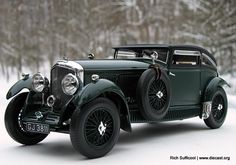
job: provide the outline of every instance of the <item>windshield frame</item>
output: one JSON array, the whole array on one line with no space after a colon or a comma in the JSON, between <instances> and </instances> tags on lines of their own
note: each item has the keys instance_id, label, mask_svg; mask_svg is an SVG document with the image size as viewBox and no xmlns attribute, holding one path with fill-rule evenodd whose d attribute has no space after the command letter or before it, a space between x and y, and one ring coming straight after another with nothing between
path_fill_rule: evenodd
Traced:
<instances>
[{"instance_id":1,"label":"windshield frame","mask_svg":"<svg viewBox=\"0 0 236 165\"><path fill-rule=\"evenodd\" d=\"M167 65L168 63L169 56L170 54L170 50L167 48L140 48L136 50L137 49L125 49L121 48L123 49L115 49L114 54L114 59L126 60L126 58L118 58L118 52L120 51L127 52L131 52L135 54L133 55L136 55L134 58L127 58L128 60L137 59L148 59L152 60L152 58L146 55L147 56L137 57L137 52L138 53L144 52L142 51L144 50L149 50L147 49L156 50L154 49L159 50L157 49L162 50L166 50L166 57L165 61L161 60L157 58L158 59L153 59L156 61ZM128 55L126 56L128 57Z\"/></svg>"}]
</instances>

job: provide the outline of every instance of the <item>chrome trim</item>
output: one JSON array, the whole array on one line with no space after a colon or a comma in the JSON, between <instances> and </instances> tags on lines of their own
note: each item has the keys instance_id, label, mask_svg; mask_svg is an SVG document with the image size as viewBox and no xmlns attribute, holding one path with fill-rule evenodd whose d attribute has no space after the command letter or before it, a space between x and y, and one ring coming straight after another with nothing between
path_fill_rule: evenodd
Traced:
<instances>
[{"instance_id":1,"label":"chrome trim","mask_svg":"<svg viewBox=\"0 0 236 165\"><path fill-rule=\"evenodd\" d=\"M55 105L56 98L52 95L50 95L47 99L47 104L49 107L53 107L54 103ZM50 100L51 98L53 102L50 102Z\"/></svg>"},{"instance_id":2,"label":"chrome trim","mask_svg":"<svg viewBox=\"0 0 236 165\"><path fill-rule=\"evenodd\" d=\"M70 73L66 75L65 75L61 82L61 86L63 91L66 95L73 95L78 89L80 85L80 83L77 77L71 73ZM65 88L65 82L64 84L65 79L69 76L71 76L76 82L76 91L72 93L71 94L66 91Z\"/></svg>"},{"instance_id":3,"label":"chrome trim","mask_svg":"<svg viewBox=\"0 0 236 165\"><path fill-rule=\"evenodd\" d=\"M221 104L219 104L217 108L220 112L223 108L223 105Z\"/></svg>"},{"instance_id":4,"label":"chrome trim","mask_svg":"<svg viewBox=\"0 0 236 165\"><path fill-rule=\"evenodd\" d=\"M155 60L165 64L167 64L169 56L169 51L167 51L166 58L166 60L164 61L157 59L159 58L155 59Z\"/></svg>"},{"instance_id":5,"label":"chrome trim","mask_svg":"<svg viewBox=\"0 0 236 165\"><path fill-rule=\"evenodd\" d=\"M100 75L95 74L94 73L91 77L92 81L96 82L97 80L98 82L99 76Z\"/></svg>"},{"instance_id":6,"label":"chrome trim","mask_svg":"<svg viewBox=\"0 0 236 165\"><path fill-rule=\"evenodd\" d=\"M64 121L62 124L65 126L70 124L71 123L71 119L67 119L69 120Z\"/></svg>"},{"instance_id":7,"label":"chrome trim","mask_svg":"<svg viewBox=\"0 0 236 165\"><path fill-rule=\"evenodd\" d=\"M39 119L43 118L43 115L41 111L36 111L35 114L36 118Z\"/></svg>"},{"instance_id":8,"label":"chrome trim","mask_svg":"<svg viewBox=\"0 0 236 165\"><path fill-rule=\"evenodd\" d=\"M175 74L171 72L169 72L169 75L174 76L175 76Z\"/></svg>"},{"instance_id":9,"label":"chrome trim","mask_svg":"<svg viewBox=\"0 0 236 165\"><path fill-rule=\"evenodd\" d=\"M75 70L76 72L76 77L77 75L80 79L83 85L84 81L84 68L78 63L73 61L59 60L56 64L63 66L68 67Z\"/></svg>"},{"instance_id":10,"label":"chrome trim","mask_svg":"<svg viewBox=\"0 0 236 165\"><path fill-rule=\"evenodd\" d=\"M21 122L21 118L23 110L24 109L21 109L18 115L18 124L20 128L24 133L25 131L23 127Z\"/></svg>"},{"instance_id":11,"label":"chrome trim","mask_svg":"<svg viewBox=\"0 0 236 165\"><path fill-rule=\"evenodd\" d=\"M106 131L107 126L105 123L104 125L102 121L101 121L99 126L98 127L98 131L101 136L105 136L104 135Z\"/></svg>"},{"instance_id":12,"label":"chrome trim","mask_svg":"<svg viewBox=\"0 0 236 165\"><path fill-rule=\"evenodd\" d=\"M169 57L170 50L169 52L168 50L166 59L165 64L167 64Z\"/></svg>"},{"instance_id":13,"label":"chrome trim","mask_svg":"<svg viewBox=\"0 0 236 165\"><path fill-rule=\"evenodd\" d=\"M93 53L89 53L88 56L88 58L92 60L93 58L94 60L95 56Z\"/></svg>"},{"instance_id":14,"label":"chrome trim","mask_svg":"<svg viewBox=\"0 0 236 165\"><path fill-rule=\"evenodd\" d=\"M160 100L163 96L163 92L162 91L158 91L156 94L156 95Z\"/></svg>"},{"instance_id":15,"label":"chrome trim","mask_svg":"<svg viewBox=\"0 0 236 165\"><path fill-rule=\"evenodd\" d=\"M23 79L23 80L27 80L29 78L30 74L21 73L23 74L21 75Z\"/></svg>"},{"instance_id":16,"label":"chrome trim","mask_svg":"<svg viewBox=\"0 0 236 165\"><path fill-rule=\"evenodd\" d=\"M158 58L158 53L155 51L154 50L150 56L152 60L152 64L155 65L155 60L159 59Z\"/></svg>"},{"instance_id":17,"label":"chrome trim","mask_svg":"<svg viewBox=\"0 0 236 165\"><path fill-rule=\"evenodd\" d=\"M119 51L118 49L115 53L117 54L114 55L114 59L120 59L118 57L133 57L135 59L144 59L142 58L149 59L153 59L151 58L139 57L135 57L135 54L129 53L131 54L130 56L128 51L127 50L127 55L123 54L124 55L120 55L118 56L118 51ZM155 61L158 61L162 63L167 64L169 56L169 51L167 51L166 57L165 61L160 60L157 58L156 57Z\"/></svg>"},{"instance_id":18,"label":"chrome trim","mask_svg":"<svg viewBox=\"0 0 236 165\"><path fill-rule=\"evenodd\" d=\"M188 56L199 56L202 54L198 51L194 51L186 50L175 50L174 53L174 55L181 55L185 56L183 55Z\"/></svg>"},{"instance_id":19,"label":"chrome trim","mask_svg":"<svg viewBox=\"0 0 236 165\"><path fill-rule=\"evenodd\" d=\"M209 102L204 102L203 104L202 117L201 115L202 119L206 119L210 116L212 107L212 101L207 101Z\"/></svg>"},{"instance_id":20,"label":"chrome trim","mask_svg":"<svg viewBox=\"0 0 236 165\"><path fill-rule=\"evenodd\" d=\"M45 87L46 83L45 78L39 71L38 73L34 74L32 78L32 90L35 92L39 93L43 91ZM43 86L44 86L42 90L36 90L34 80L36 76L41 76L43 80L43 82L41 82Z\"/></svg>"}]
</instances>

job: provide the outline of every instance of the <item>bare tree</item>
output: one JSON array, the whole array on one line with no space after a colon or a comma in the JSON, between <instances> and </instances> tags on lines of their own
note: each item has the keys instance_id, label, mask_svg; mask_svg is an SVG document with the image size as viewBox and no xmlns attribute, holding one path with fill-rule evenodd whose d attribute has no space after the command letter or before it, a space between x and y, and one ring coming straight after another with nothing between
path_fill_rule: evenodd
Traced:
<instances>
[{"instance_id":1,"label":"bare tree","mask_svg":"<svg viewBox=\"0 0 236 165\"><path fill-rule=\"evenodd\" d=\"M219 68L222 73L230 72L233 74L236 70L235 65L236 59L235 55L236 49L236 2L233 0L210 0L206 1L186 0L178 0L174 1L170 0L108 0L58 0L38 1L22 0L14 1L2 0L0 8L0 42L0 63L1 71L8 76L11 69L18 71L18 77L24 66L28 67L33 71L39 71L42 63L46 63L52 66L56 60L66 56L70 59L86 58L86 54L93 52L96 54L96 58L103 58L111 55L112 51L111 46L123 44L146 43L194 44L203 46L209 49L215 56L219 64Z\"/></svg>"}]
</instances>

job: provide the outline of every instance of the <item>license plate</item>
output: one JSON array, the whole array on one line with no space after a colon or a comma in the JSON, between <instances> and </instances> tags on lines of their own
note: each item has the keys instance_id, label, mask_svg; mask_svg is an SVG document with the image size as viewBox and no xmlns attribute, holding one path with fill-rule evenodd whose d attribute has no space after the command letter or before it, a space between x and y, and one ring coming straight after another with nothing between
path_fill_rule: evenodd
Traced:
<instances>
[{"instance_id":1,"label":"license plate","mask_svg":"<svg viewBox=\"0 0 236 165\"><path fill-rule=\"evenodd\" d=\"M49 126L48 124L44 124L32 123L27 122L26 125L26 131L30 132L37 133L49 134L50 130L49 131Z\"/></svg>"}]
</instances>

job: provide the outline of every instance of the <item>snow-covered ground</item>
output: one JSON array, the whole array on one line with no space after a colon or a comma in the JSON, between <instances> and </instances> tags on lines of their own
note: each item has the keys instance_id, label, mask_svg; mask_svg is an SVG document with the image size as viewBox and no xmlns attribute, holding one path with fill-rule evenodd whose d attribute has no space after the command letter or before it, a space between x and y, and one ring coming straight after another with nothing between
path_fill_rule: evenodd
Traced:
<instances>
[{"instance_id":1,"label":"snow-covered ground","mask_svg":"<svg viewBox=\"0 0 236 165\"><path fill-rule=\"evenodd\" d=\"M121 132L119 140L111 152L106 156L102 158L91 160L86 159L75 151L71 145L69 135L64 134L52 133L40 144L33 146L23 146L13 141L8 135L4 126L4 113L8 102L5 98L6 93L10 86L15 82L14 78L9 82L2 78L0 78L0 85L1 89L0 98L0 105L1 109L0 114L0 158L1 164L45 164L58 164L62 165L83 164L142 164L181 164L227 164L236 164L236 143L235 139L236 135L236 95L230 90L228 90L229 109L227 118L224 125L219 129L212 130L207 128L204 124L203 121L198 118L189 119L181 121L167 122L154 125L146 124L134 124L132 133ZM188 156L193 157L198 156L211 157L230 157L230 160L170 160L171 156L183 157ZM235 81L234 78L231 82Z\"/></svg>"}]
</instances>

